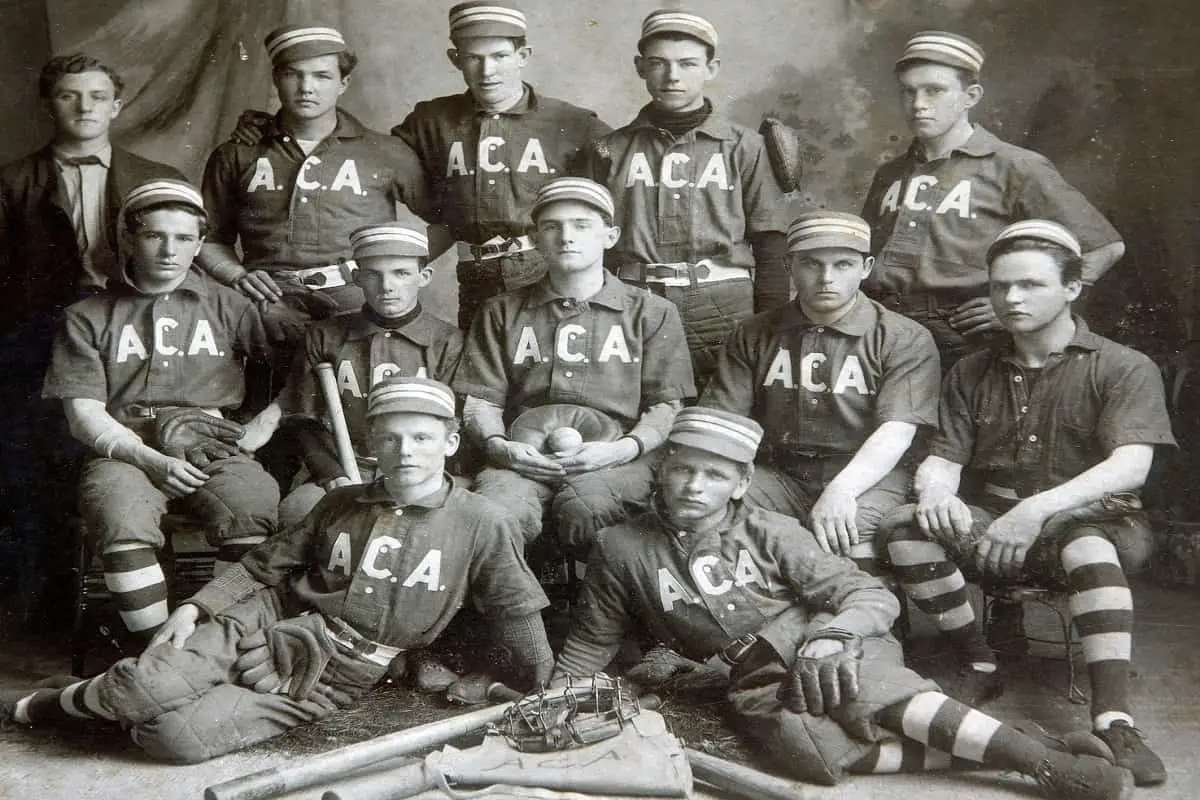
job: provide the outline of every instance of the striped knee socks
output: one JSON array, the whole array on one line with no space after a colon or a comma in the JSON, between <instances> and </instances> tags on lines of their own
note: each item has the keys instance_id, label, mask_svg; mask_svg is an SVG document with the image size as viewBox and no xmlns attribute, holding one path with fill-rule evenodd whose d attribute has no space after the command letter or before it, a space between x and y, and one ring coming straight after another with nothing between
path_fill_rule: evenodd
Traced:
<instances>
[{"instance_id":1,"label":"striped knee socks","mask_svg":"<svg viewBox=\"0 0 1200 800\"><path fill-rule=\"evenodd\" d=\"M167 588L164 574L154 549L140 543L114 545L101 555L104 573L105 584L113 596L123 623L129 631L136 634L150 635L168 618Z\"/></svg>"}]
</instances>

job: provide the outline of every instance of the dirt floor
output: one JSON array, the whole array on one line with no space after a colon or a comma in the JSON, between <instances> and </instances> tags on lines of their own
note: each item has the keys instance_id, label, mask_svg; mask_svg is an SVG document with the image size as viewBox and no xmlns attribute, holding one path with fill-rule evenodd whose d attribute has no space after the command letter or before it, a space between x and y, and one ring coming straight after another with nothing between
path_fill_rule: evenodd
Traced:
<instances>
[{"instance_id":1,"label":"dirt floor","mask_svg":"<svg viewBox=\"0 0 1200 800\"><path fill-rule=\"evenodd\" d=\"M170 766L149 762L120 730L102 724L52 731L11 728L0 731L0 798L67 798L73 800L201 797L205 786L458 712L441 698L426 696L395 684L376 690L360 707L252 749L196 766ZM1138 724L1167 765L1172 777L1164 787L1138 790L1137 797L1168 800L1200 798L1200 765L1194 757L1200 746L1200 592L1139 585L1134 589L1138 615L1132 684ZM792 795L798 800L841 800L847 798L961 799L966 791L976 800L1039 796L1031 784L1018 776L987 773L947 775L856 777L835 788L806 787ZM1034 656L1010 668L1006 680L1006 692L988 710L1007 722L1032 719L1054 733L1087 725L1087 707L1066 700L1067 670L1064 662ZM757 763L755 753L742 746L722 720L720 703L708 699L666 694L661 711L675 733L691 747L742 762ZM68 669L70 653L60 638L7 634L0 628L0 686L17 686ZM949 677L952 665L937 652L922 620L915 619L909 664L936 679ZM1033 607L1027 613L1027 631L1038 636L1050 635L1057 623L1049 613ZM320 798L320 788L289 794L287 798ZM1052 655L1062 648L1035 644L1034 654ZM1086 673L1079 675L1086 690Z\"/></svg>"}]
</instances>

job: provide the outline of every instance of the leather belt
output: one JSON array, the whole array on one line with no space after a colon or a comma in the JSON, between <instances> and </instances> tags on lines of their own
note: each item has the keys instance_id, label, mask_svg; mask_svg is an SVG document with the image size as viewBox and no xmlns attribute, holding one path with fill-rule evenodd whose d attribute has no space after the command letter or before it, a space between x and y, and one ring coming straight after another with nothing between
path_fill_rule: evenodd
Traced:
<instances>
[{"instance_id":1,"label":"leather belt","mask_svg":"<svg viewBox=\"0 0 1200 800\"><path fill-rule=\"evenodd\" d=\"M132 421L148 421L156 419L160 411L179 408L179 404L156 405L133 403L115 410L114 418ZM204 412L219 418L224 417L219 410L198 407L193 409Z\"/></svg>"},{"instance_id":2,"label":"leather belt","mask_svg":"<svg viewBox=\"0 0 1200 800\"><path fill-rule=\"evenodd\" d=\"M346 275L358 267L353 261L347 261L342 264L337 264L311 268L292 270L276 270L271 274L294 279L299 283L309 288L322 289L335 288L347 285Z\"/></svg>"},{"instance_id":3,"label":"leather belt","mask_svg":"<svg viewBox=\"0 0 1200 800\"><path fill-rule=\"evenodd\" d=\"M524 235L500 240L498 236L480 245L463 242L456 242L457 254L459 261L477 261L490 260L531 250L535 247L530 237Z\"/></svg>"},{"instance_id":4,"label":"leather belt","mask_svg":"<svg viewBox=\"0 0 1200 800\"><path fill-rule=\"evenodd\" d=\"M326 627L330 637L334 642L358 657L381 666L388 666L396 657L405 652L405 650L375 642L362 636L344 621L336 617L326 617Z\"/></svg>"},{"instance_id":5,"label":"leather belt","mask_svg":"<svg viewBox=\"0 0 1200 800\"><path fill-rule=\"evenodd\" d=\"M660 263L640 263L621 265L617 271L617 276L622 280L638 283L659 283L669 286L687 286L738 279L748 279L752 276L750 270L746 268L718 265L707 259L703 259L693 264L686 262Z\"/></svg>"},{"instance_id":6,"label":"leather belt","mask_svg":"<svg viewBox=\"0 0 1200 800\"><path fill-rule=\"evenodd\" d=\"M739 663L760 639L755 633L747 633L731 641L727 646L715 654L719 659L731 667Z\"/></svg>"}]
</instances>

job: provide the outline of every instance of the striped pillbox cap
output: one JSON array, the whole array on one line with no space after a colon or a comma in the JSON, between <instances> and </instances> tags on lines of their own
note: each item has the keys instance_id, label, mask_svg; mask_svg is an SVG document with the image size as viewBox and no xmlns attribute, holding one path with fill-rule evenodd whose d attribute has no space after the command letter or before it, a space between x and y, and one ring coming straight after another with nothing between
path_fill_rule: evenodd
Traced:
<instances>
[{"instance_id":1,"label":"striped pillbox cap","mask_svg":"<svg viewBox=\"0 0 1200 800\"><path fill-rule=\"evenodd\" d=\"M424 414L442 418L453 419L456 414L455 396L449 386L435 380L423 378L394 376L385 379L372 388L367 399L367 418L396 413Z\"/></svg>"},{"instance_id":2,"label":"striped pillbox cap","mask_svg":"<svg viewBox=\"0 0 1200 800\"><path fill-rule=\"evenodd\" d=\"M270 32L264 39L264 45L273 66L277 67L284 64L303 59L346 52L347 48L343 35L335 28L317 25L293 25L281 26Z\"/></svg>"},{"instance_id":3,"label":"striped pillbox cap","mask_svg":"<svg viewBox=\"0 0 1200 800\"><path fill-rule=\"evenodd\" d=\"M659 9L652 12L644 19L639 40L639 47L649 39L662 34L679 34L694 38L714 48L718 45L719 38L716 29L707 19L689 11L678 9Z\"/></svg>"},{"instance_id":4,"label":"striped pillbox cap","mask_svg":"<svg viewBox=\"0 0 1200 800\"><path fill-rule=\"evenodd\" d=\"M755 420L716 408L690 407L682 410L677 414L667 438L669 442L706 451L740 463L753 462L763 435L763 429Z\"/></svg>"},{"instance_id":5,"label":"striped pillbox cap","mask_svg":"<svg viewBox=\"0 0 1200 800\"><path fill-rule=\"evenodd\" d=\"M454 5L449 12L450 39L485 37L514 38L525 37L527 32L526 16L513 4L499 0L471 0Z\"/></svg>"},{"instance_id":6,"label":"striped pillbox cap","mask_svg":"<svg viewBox=\"0 0 1200 800\"><path fill-rule=\"evenodd\" d=\"M128 192L123 200L120 215L123 220L126 214L166 203L182 203L190 206L202 214L206 214L201 193L187 182L171 179L153 179L140 184Z\"/></svg>"},{"instance_id":7,"label":"striped pillbox cap","mask_svg":"<svg viewBox=\"0 0 1200 800\"><path fill-rule=\"evenodd\" d=\"M614 201L608 189L600 184L588 179L580 178L558 178L545 184L539 189L530 213L535 222L541 210L552 203L564 201L578 201L593 207L611 219L615 216Z\"/></svg>"},{"instance_id":8,"label":"striped pillbox cap","mask_svg":"<svg viewBox=\"0 0 1200 800\"><path fill-rule=\"evenodd\" d=\"M1003 242L1016 239L1033 239L1056 244L1070 251L1076 256L1082 256L1082 248L1078 239L1065 227L1053 221L1038 219L1031 219L1014 223L1001 230L992 241L987 250L986 261L991 262L995 251Z\"/></svg>"},{"instance_id":9,"label":"striped pillbox cap","mask_svg":"<svg viewBox=\"0 0 1200 800\"><path fill-rule=\"evenodd\" d=\"M918 60L931 62L968 70L973 73L980 73L985 59L985 53L982 47L972 40L958 34L942 31L923 31L915 34L907 42L903 53L896 63L898 67L908 62Z\"/></svg>"},{"instance_id":10,"label":"striped pillbox cap","mask_svg":"<svg viewBox=\"0 0 1200 800\"><path fill-rule=\"evenodd\" d=\"M863 253L871 253L871 230L869 224L859 216L849 213L821 210L802 214L792 222L787 231L788 251L795 252L824 248L848 248Z\"/></svg>"},{"instance_id":11,"label":"striped pillbox cap","mask_svg":"<svg viewBox=\"0 0 1200 800\"><path fill-rule=\"evenodd\" d=\"M361 227L350 233L349 242L353 251L353 260L358 260L375 256L429 257L429 245L427 237L424 233L398 225L376 224Z\"/></svg>"}]
</instances>

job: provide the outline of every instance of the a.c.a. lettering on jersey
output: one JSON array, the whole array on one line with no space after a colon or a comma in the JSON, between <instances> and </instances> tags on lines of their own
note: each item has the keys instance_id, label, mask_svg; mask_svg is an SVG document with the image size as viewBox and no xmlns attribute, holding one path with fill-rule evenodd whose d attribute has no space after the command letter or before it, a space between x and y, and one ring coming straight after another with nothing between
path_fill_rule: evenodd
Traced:
<instances>
[{"instance_id":1,"label":"a.c.a. lettering on jersey","mask_svg":"<svg viewBox=\"0 0 1200 800\"><path fill-rule=\"evenodd\" d=\"M375 536L367 543L361 560L358 564L358 571L367 578L390 581L394 576L393 571L385 565L389 558L401 552L404 543L392 536ZM399 584L404 588L412 588L422 584L425 591L435 592L444 591L446 587L441 584L440 577L443 553L440 549L433 548L427 551L420 561ZM339 532L332 543L329 559L326 568L328 572L340 572L348 576L355 562L349 532Z\"/></svg>"},{"instance_id":2,"label":"a.c.a. lettering on jersey","mask_svg":"<svg viewBox=\"0 0 1200 800\"><path fill-rule=\"evenodd\" d=\"M475 154L475 162L479 171L486 173L500 173L512 171L519 173L538 172L542 174L554 174L558 171L548 164L543 147L539 139L532 137L527 140L517 164L513 166L496 157L497 153L505 151L507 142L503 137L493 136L480 137ZM447 159L446 178L476 174L475 170L468 165L464 143L460 141L453 141L449 149Z\"/></svg>"},{"instance_id":3,"label":"a.c.a. lettering on jersey","mask_svg":"<svg viewBox=\"0 0 1200 800\"><path fill-rule=\"evenodd\" d=\"M366 393L352 362L344 359L338 362L336 374L339 391L360 399L364 397ZM377 364L372 371L370 383L367 390L390 376L403 374L400 367L396 364L389 362ZM403 376L428 378L426 367L422 366L411 375Z\"/></svg>"},{"instance_id":4,"label":"a.c.a. lettering on jersey","mask_svg":"<svg viewBox=\"0 0 1200 800\"><path fill-rule=\"evenodd\" d=\"M577 324L567 324L559 327L554 336L554 355L560 361L570 363L605 363L614 359L626 364L639 362L639 358L632 355L622 327L618 325L611 325L595 355L588 353L586 345L581 348L579 344L586 341L587 328ZM544 350L532 326L525 326L520 330L514 350L512 365L519 366L529 361L536 362L549 361L549 355L543 356Z\"/></svg>"},{"instance_id":5,"label":"a.c.a. lettering on jersey","mask_svg":"<svg viewBox=\"0 0 1200 800\"><path fill-rule=\"evenodd\" d=\"M839 363L830 362L828 355L818 352L806 353L795 363L789 348L780 348L768 368L762 386L768 389L777 386L790 390L798 389L813 393L847 394L851 391L864 396L875 393L869 386L863 366L857 355L848 353ZM833 379L832 387L827 379L822 379L821 374Z\"/></svg>"},{"instance_id":6,"label":"a.c.a. lettering on jersey","mask_svg":"<svg viewBox=\"0 0 1200 800\"><path fill-rule=\"evenodd\" d=\"M320 157L309 155L302 164L296 178L296 188L306 191L347 191L356 195L364 195L357 165L353 158L344 159L338 167L331 182L327 186L311 175L310 170L319 166L323 163ZM246 189L247 194L261 191L285 191L288 187L276 184L274 169L269 159L265 156L260 156L256 161L254 173Z\"/></svg>"},{"instance_id":7,"label":"a.c.a. lettering on jersey","mask_svg":"<svg viewBox=\"0 0 1200 800\"><path fill-rule=\"evenodd\" d=\"M716 569L721 558L714 554L707 554L694 558L689 568L693 586L706 596L717 597L724 595L736 586L756 584L766 591L771 589L770 583L747 550L739 549L731 576L718 579L713 575L725 571ZM657 572L659 597L663 611L670 613L677 602L690 603L699 602L685 586L684 582L667 567L660 567Z\"/></svg>"},{"instance_id":8,"label":"a.c.a. lettering on jersey","mask_svg":"<svg viewBox=\"0 0 1200 800\"><path fill-rule=\"evenodd\" d=\"M730 170L722 153L713 153L704 164L702 169L696 170L691 156L687 153L671 151L661 157L658 170L654 170L647 155L641 152L632 153L628 162L623 186L628 189L637 186L652 188L658 185L673 189L688 187L701 190L712 188L728 192L734 187L729 180Z\"/></svg>"},{"instance_id":9,"label":"a.c.a. lettering on jersey","mask_svg":"<svg viewBox=\"0 0 1200 800\"><path fill-rule=\"evenodd\" d=\"M225 351L218 344L211 325L207 319L197 319L190 331L179 331L180 321L170 317L156 317L148 345L132 324L123 325L117 338L113 359L115 363L122 364L133 358L145 360L151 357L151 351L157 356L176 357L210 356L225 357Z\"/></svg>"},{"instance_id":10,"label":"a.c.a. lettering on jersey","mask_svg":"<svg viewBox=\"0 0 1200 800\"><path fill-rule=\"evenodd\" d=\"M879 214L896 213L902 204L906 210L913 212L931 211L938 215L955 214L963 219L970 219L974 217L971 207L972 185L969 179L961 180L939 199L939 193L935 189L939 184L938 178L930 175L914 175L909 178L906 185L905 180L896 180L887 190L880 201Z\"/></svg>"}]
</instances>

